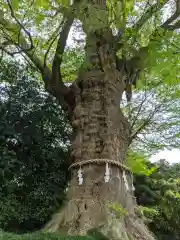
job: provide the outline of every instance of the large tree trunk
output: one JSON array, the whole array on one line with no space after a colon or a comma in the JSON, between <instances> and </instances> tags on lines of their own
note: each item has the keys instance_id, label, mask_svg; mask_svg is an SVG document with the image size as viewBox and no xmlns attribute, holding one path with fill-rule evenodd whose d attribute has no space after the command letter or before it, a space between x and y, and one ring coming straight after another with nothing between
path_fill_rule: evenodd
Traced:
<instances>
[{"instance_id":1,"label":"large tree trunk","mask_svg":"<svg viewBox=\"0 0 180 240\"><path fill-rule=\"evenodd\" d=\"M131 174L116 163L126 164L126 154L129 146L130 134L130 128L128 122L125 118L120 109L120 102L124 91L125 73L122 67L119 72L116 68L115 55L113 44L113 39L112 34L107 25L106 0L94 0L90 9L92 11L82 20L84 30L87 34L86 45L86 57L83 66L79 72L78 78L74 84L75 88L75 105L73 113L72 121L75 137L72 143L72 158L74 163L82 162L81 167L83 174L83 183L79 186L77 175L79 168L75 166L71 168L72 176L69 186L66 204L58 214L54 215L51 221L44 229L52 232L64 230L73 235L85 235L87 231L94 228L98 228L111 239L133 240L140 239L154 239L148 231L141 220L135 215L135 204L133 196L132 181ZM99 12L101 17L102 23L98 23L98 29L89 28L88 24L96 18ZM109 164L110 170L110 178L109 182L105 182L104 178L107 160L114 161L114 164ZM120 206L121 211L117 212L112 208L112 205ZM93 161L87 165L82 163L88 160ZM102 164L98 164L99 160L100 158Z\"/></svg>"},{"instance_id":2,"label":"large tree trunk","mask_svg":"<svg viewBox=\"0 0 180 240\"><path fill-rule=\"evenodd\" d=\"M72 179L70 183L67 197L68 201L60 213L56 214L50 223L46 226L46 230L51 231L61 231L66 229L69 234L76 235L85 235L89 229L96 228L100 228L102 232L110 237L110 239L153 239L141 220L137 217L134 210L135 206L133 195L131 174L126 171L128 183L128 189L123 177L123 168L109 163L110 171L110 178L109 182L105 183L104 178L106 164L96 164L99 162L83 165L82 163L81 168L83 172L83 183L79 186L77 175L78 167L72 168ZM119 105L124 87L124 83L123 74L116 70L116 66L112 63L104 72L100 69L92 69L81 74L77 81L76 104L74 111L73 122L73 126L76 130L76 136L72 144L72 157L76 163L87 160L100 159L107 159L126 164L126 154L129 144L130 131L128 123L121 111ZM115 213L111 207L112 203L118 205L127 212L126 213L120 212Z\"/></svg>"}]
</instances>

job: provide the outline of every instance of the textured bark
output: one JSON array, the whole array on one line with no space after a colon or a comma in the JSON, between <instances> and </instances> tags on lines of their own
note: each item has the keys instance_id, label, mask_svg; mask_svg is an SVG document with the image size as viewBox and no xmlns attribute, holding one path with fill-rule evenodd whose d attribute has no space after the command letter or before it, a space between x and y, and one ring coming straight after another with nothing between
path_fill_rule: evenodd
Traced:
<instances>
[{"instance_id":1,"label":"textured bark","mask_svg":"<svg viewBox=\"0 0 180 240\"><path fill-rule=\"evenodd\" d=\"M112 239L153 239L141 220L136 217L135 210L135 206L132 189L132 179L130 175L127 176L129 185L129 191L127 191L122 176L122 170L116 166L111 166L111 177L108 183L104 183L105 164L100 165L92 164L82 166L84 181L82 185L78 185L77 172L76 167L72 172L72 179L69 186L68 195L68 202L60 212L54 216L51 222L44 228L49 231L61 231L66 230L68 234L77 235L85 235L89 229L96 228L100 228L102 232ZM123 115L119 107L119 103L121 98L124 87L124 83L123 74L117 70L113 62L104 72L99 69L92 69L80 74L76 84L76 105L74 111L73 119L72 123L76 133L75 138L72 144L72 157L75 162L92 159L111 159L125 164L126 154L129 144L130 131L128 122ZM108 205L113 203L119 204L128 213L117 217Z\"/></svg>"},{"instance_id":2,"label":"textured bark","mask_svg":"<svg viewBox=\"0 0 180 240\"><path fill-rule=\"evenodd\" d=\"M72 124L74 131L74 139L72 143L72 162L78 162L93 159L108 159L121 162L126 165L126 155L130 142L130 127L120 109L120 101L125 88L125 73L123 68L117 71L116 65L112 34L107 24L106 0L91 0L91 13L82 19L84 31L87 33L86 44L86 56L85 61L73 86L75 98L75 102L72 119ZM82 185L78 185L77 172L79 168L72 168L72 177L69 186L66 204L59 213L55 214L52 219L44 229L51 232L60 231L64 231L72 235L85 235L87 231L94 228L98 228L111 239L124 240L154 240L141 219L137 217L135 210L136 205L133 195L131 174L127 174L128 183L129 189L126 188L122 169L115 165L111 165L111 177L109 182L105 183L104 179L105 169L105 164L98 165L93 163L82 166L84 181ZM101 21L98 25L98 30L94 27L89 28L89 22L93 22L99 10L101 13ZM117 215L110 207L111 204L118 204L122 209L126 210L126 214L121 214Z\"/></svg>"}]
</instances>

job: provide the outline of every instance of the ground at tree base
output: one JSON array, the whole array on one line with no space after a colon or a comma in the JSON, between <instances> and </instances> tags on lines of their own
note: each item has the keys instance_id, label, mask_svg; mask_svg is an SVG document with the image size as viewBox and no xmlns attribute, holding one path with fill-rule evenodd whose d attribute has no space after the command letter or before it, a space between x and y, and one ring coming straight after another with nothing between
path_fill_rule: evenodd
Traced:
<instances>
[{"instance_id":1,"label":"ground at tree base","mask_svg":"<svg viewBox=\"0 0 180 240\"><path fill-rule=\"evenodd\" d=\"M94 226L98 226L95 220L93 225L93 218L91 222L93 229L89 230L85 227L88 226L87 217L81 213L81 216L79 215L77 205L79 206L79 204L75 205L75 203L69 202L65 208L59 213L55 214L50 222L45 226L44 231L53 233L56 232L63 232L72 236L75 235L75 236L79 235L84 236L88 235L95 236L95 239L100 240L105 240L109 239L114 240L154 240L156 239L150 232L141 219L137 217L129 216L118 218L115 217L110 213L107 215L108 217L98 229ZM99 219L96 221L99 223ZM98 208L101 209L101 206ZM78 227L77 222L79 225Z\"/></svg>"},{"instance_id":2,"label":"ground at tree base","mask_svg":"<svg viewBox=\"0 0 180 240\"><path fill-rule=\"evenodd\" d=\"M64 236L59 233L41 233L43 232L32 233L20 235L10 233L6 232L0 232L0 239L3 240L92 240L92 238L88 236Z\"/></svg>"}]
</instances>

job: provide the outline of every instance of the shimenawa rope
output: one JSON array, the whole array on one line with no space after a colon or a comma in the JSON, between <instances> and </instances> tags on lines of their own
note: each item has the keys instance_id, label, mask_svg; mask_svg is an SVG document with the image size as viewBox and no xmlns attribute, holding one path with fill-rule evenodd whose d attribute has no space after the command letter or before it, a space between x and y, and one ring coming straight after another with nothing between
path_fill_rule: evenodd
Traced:
<instances>
[{"instance_id":1,"label":"shimenawa rope","mask_svg":"<svg viewBox=\"0 0 180 240\"><path fill-rule=\"evenodd\" d=\"M124 170L131 173L131 171L128 167L121 163L117 161L109 159L88 159L90 160L86 160L74 163L71 166L70 164L69 171L71 168L80 167L84 165L91 164L91 163L98 164L108 163L114 165L115 165Z\"/></svg>"}]
</instances>

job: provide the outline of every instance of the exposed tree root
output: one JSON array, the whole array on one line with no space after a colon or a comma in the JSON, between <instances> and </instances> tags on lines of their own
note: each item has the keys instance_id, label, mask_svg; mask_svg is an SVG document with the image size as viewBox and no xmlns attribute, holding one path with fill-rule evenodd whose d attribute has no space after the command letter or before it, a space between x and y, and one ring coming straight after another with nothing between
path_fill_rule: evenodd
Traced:
<instances>
[{"instance_id":1,"label":"exposed tree root","mask_svg":"<svg viewBox=\"0 0 180 240\"><path fill-rule=\"evenodd\" d=\"M110 239L119 240L153 240L155 239L148 230L141 219L136 217L128 216L123 216L118 218L111 212L108 210L104 201L100 202L96 202L92 200L85 200L80 202L80 200L74 200L68 202L64 209L59 213L55 214L50 222L45 226L44 231L53 232L65 232L69 235L86 235L88 230L95 228L99 230Z\"/></svg>"},{"instance_id":2,"label":"exposed tree root","mask_svg":"<svg viewBox=\"0 0 180 240\"><path fill-rule=\"evenodd\" d=\"M67 198L69 199L61 211L53 216L51 221L45 226L44 231L53 232L60 232L69 235L86 235L89 230L93 229L97 229L111 240L153 240L155 239L151 234L135 210L136 203L135 203L131 189L127 190L124 183L121 172L117 167L111 168L112 174L111 180L105 184L103 175L104 171L104 167L94 166L87 166L83 168L86 178L83 185L79 186L77 183L76 174L71 180ZM118 211L115 206L120 206ZM131 186L129 177L129 185Z\"/></svg>"}]
</instances>

